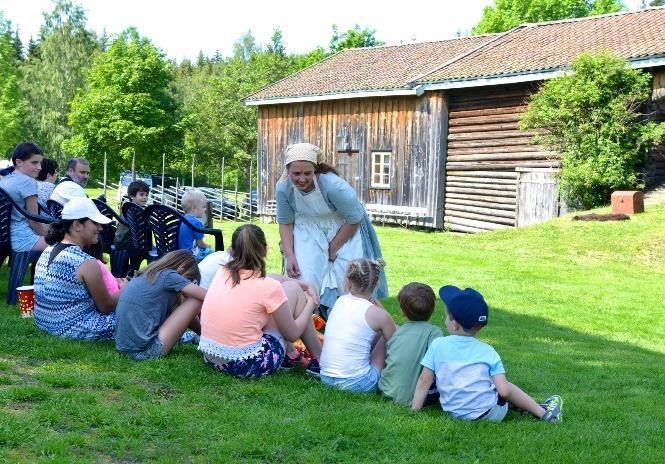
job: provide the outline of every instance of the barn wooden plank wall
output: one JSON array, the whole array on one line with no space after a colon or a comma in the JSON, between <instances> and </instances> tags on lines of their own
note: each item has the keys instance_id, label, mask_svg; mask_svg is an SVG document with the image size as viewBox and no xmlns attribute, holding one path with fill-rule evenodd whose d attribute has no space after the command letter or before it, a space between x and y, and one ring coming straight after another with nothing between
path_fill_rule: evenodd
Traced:
<instances>
[{"instance_id":1,"label":"barn wooden plank wall","mask_svg":"<svg viewBox=\"0 0 665 464\"><path fill-rule=\"evenodd\" d=\"M528 143L535 133L519 131L518 122L526 107L528 97L536 88L534 84L451 91L449 107L448 149L446 163L444 226L449 230L461 232L477 232L516 226L517 178L516 167L551 167L559 164L539 146Z\"/></svg>"},{"instance_id":2,"label":"barn wooden plank wall","mask_svg":"<svg viewBox=\"0 0 665 464\"><path fill-rule=\"evenodd\" d=\"M447 103L443 92L429 92L421 97L411 96L352 99L261 106L258 113L259 133L258 138L259 208L263 213L274 196L274 188L283 170L282 163L284 150L290 144L304 141L316 144L323 149L328 163L336 166L340 173L356 190L363 203L381 205L384 210L390 206L399 207L400 215L408 219L409 208L414 211L414 222L431 227L442 227L443 215L443 185L440 173L444 167L447 127ZM391 151L391 187L387 189L371 188L372 151ZM340 137L345 126L353 152L344 154L345 140ZM427 210L425 219L415 212Z\"/></svg>"}]
</instances>

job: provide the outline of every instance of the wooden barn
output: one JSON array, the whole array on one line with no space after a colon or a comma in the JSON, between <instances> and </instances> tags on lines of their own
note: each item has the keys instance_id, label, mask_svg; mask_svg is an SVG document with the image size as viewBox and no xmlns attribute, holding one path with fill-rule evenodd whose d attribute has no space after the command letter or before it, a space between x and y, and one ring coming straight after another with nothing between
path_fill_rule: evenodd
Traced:
<instances>
[{"instance_id":1,"label":"wooden barn","mask_svg":"<svg viewBox=\"0 0 665 464\"><path fill-rule=\"evenodd\" d=\"M631 12L519 26L505 33L424 43L345 50L246 97L245 104L258 106L258 181L260 214L270 215L274 208L274 187L282 172L283 152L288 144L305 141L320 145L328 160L356 190L374 221L393 221L464 232L473 232L518 226L557 217L566 207L558 202L556 172L559 165L556 155L530 143L531 133L520 131L517 124L529 97L543 81L563 74L572 60L581 53L607 51L628 60L632 67L648 70L654 77L653 105L662 115L665 83L665 7ZM649 171L654 179L665 175L665 159L652 162Z\"/></svg>"}]
</instances>

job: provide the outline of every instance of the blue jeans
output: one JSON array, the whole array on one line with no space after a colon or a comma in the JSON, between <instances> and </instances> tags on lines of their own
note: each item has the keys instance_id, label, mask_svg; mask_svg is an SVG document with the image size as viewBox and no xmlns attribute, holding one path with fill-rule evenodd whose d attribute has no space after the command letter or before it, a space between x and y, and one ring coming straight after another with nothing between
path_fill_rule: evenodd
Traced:
<instances>
[{"instance_id":1,"label":"blue jeans","mask_svg":"<svg viewBox=\"0 0 665 464\"><path fill-rule=\"evenodd\" d=\"M370 366L369 372L365 375L359 377L347 378L338 378L321 375L321 380L323 384L339 389L358 393L377 392L378 383L380 378L380 373L376 367Z\"/></svg>"}]
</instances>

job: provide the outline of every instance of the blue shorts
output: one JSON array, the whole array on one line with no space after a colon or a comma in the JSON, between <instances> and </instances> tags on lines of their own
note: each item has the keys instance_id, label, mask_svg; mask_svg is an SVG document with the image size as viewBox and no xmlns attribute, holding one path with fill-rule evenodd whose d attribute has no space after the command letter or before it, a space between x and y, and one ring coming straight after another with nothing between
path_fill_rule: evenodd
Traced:
<instances>
[{"instance_id":1,"label":"blue shorts","mask_svg":"<svg viewBox=\"0 0 665 464\"><path fill-rule=\"evenodd\" d=\"M11 222L11 242L12 250L16 252L22 252L31 251L40 238L32 229L29 225L27 221Z\"/></svg>"},{"instance_id":2,"label":"blue shorts","mask_svg":"<svg viewBox=\"0 0 665 464\"><path fill-rule=\"evenodd\" d=\"M222 364L211 361L204 355L204 362L210 366L218 370L239 378L247 379L252 378L258 378L271 375L277 372L282 364L285 354L284 348L278 339L272 335L265 333L262 337L262 345L260 351L250 358L226 362Z\"/></svg>"},{"instance_id":3,"label":"blue shorts","mask_svg":"<svg viewBox=\"0 0 665 464\"><path fill-rule=\"evenodd\" d=\"M149 346L145 349L141 351L137 352L122 352L127 355L136 361L141 361L158 358L164 356L163 348L163 344L159 337L155 337Z\"/></svg>"},{"instance_id":4,"label":"blue shorts","mask_svg":"<svg viewBox=\"0 0 665 464\"><path fill-rule=\"evenodd\" d=\"M358 393L374 392L377 391L380 374L379 370L375 366L370 366L369 372L365 375L359 377L347 378L338 378L321 375L320 378L323 384L342 390L350 391Z\"/></svg>"}]
</instances>

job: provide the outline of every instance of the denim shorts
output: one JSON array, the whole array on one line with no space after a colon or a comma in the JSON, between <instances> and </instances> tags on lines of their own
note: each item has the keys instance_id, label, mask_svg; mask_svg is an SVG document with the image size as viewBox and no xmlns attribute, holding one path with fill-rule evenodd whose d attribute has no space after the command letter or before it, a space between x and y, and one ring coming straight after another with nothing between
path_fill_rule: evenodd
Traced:
<instances>
[{"instance_id":1,"label":"denim shorts","mask_svg":"<svg viewBox=\"0 0 665 464\"><path fill-rule=\"evenodd\" d=\"M21 221L11 223L11 242L12 250L16 252L22 252L31 251L40 238L32 229L29 225L27 221Z\"/></svg>"},{"instance_id":2,"label":"denim shorts","mask_svg":"<svg viewBox=\"0 0 665 464\"><path fill-rule=\"evenodd\" d=\"M373 392L377 391L378 383L380 379L380 371L375 367L370 365L370 369L367 374L359 377L347 378L339 378L322 375L320 377L322 383L329 386L342 390L360 393Z\"/></svg>"},{"instance_id":3,"label":"denim shorts","mask_svg":"<svg viewBox=\"0 0 665 464\"><path fill-rule=\"evenodd\" d=\"M136 352L123 352L127 355L136 361L141 361L163 357L164 356L163 349L163 344L159 337L155 337L151 343L147 348L142 351Z\"/></svg>"},{"instance_id":4,"label":"denim shorts","mask_svg":"<svg viewBox=\"0 0 665 464\"><path fill-rule=\"evenodd\" d=\"M495 422L501 422L507 414L508 410L508 403L500 397L499 398L496 405L488 410L475 420L479 420Z\"/></svg>"},{"instance_id":5,"label":"denim shorts","mask_svg":"<svg viewBox=\"0 0 665 464\"><path fill-rule=\"evenodd\" d=\"M285 351L281 343L275 336L264 333L262 337L262 345L260 350L254 355L246 359L235 360L224 363L217 363L209 359L204 355L203 359L205 363L214 368L238 378L248 379L251 378L258 378L271 375L277 372L284 360Z\"/></svg>"}]
</instances>

